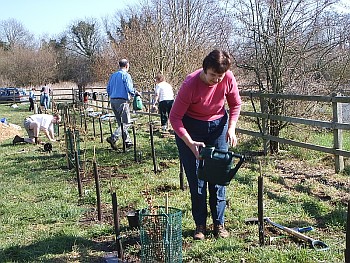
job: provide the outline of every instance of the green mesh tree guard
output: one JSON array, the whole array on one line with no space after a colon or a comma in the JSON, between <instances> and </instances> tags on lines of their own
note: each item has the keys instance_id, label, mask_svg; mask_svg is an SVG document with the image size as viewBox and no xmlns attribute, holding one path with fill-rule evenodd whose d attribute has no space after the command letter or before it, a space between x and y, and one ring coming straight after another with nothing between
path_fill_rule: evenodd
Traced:
<instances>
[{"instance_id":1,"label":"green mesh tree guard","mask_svg":"<svg viewBox=\"0 0 350 263\"><path fill-rule=\"evenodd\" d=\"M67 145L66 145L68 152L69 168L75 167L75 150L77 151L79 160L78 161L79 165L80 163L80 143L79 130L74 130L72 131L69 127L66 131L66 136L67 140L66 141Z\"/></svg>"},{"instance_id":2,"label":"green mesh tree guard","mask_svg":"<svg viewBox=\"0 0 350 263\"><path fill-rule=\"evenodd\" d=\"M142 209L139 214L140 224L141 250L141 261L145 263L166 262L166 263L175 262L182 262L182 214L181 210L175 208L169 207L167 213L165 207L160 206L154 208L152 212L148 209Z\"/></svg>"}]
</instances>

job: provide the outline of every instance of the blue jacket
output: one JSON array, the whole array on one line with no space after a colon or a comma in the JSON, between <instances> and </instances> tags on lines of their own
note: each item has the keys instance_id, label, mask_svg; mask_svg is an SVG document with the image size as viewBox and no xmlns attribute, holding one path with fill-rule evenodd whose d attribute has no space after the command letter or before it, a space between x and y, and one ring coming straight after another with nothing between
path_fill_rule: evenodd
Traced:
<instances>
[{"instance_id":1,"label":"blue jacket","mask_svg":"<svg viewBox=\"0 0 350 263\"><path fill-rule=\"evenodd\" d=\"M129 99L129 94L133 97L135 94L135 88L134 90L132 79L130 75L127 71L123 69L119 69L119 70L111 75L106 89L108 94L110 98L123 98L127 100Z\"/></svg>"},{"instance_id":2,"label":"blue jacket","mask_svg":"<svg viewBox=\"0 0 350 263\"><path fill-rule=\"evenodd\" d=\"M35 100L35 95L34 91L31 90L29 93L29 98L33 98L31 99Z\"/></svg>"}]
</instances>

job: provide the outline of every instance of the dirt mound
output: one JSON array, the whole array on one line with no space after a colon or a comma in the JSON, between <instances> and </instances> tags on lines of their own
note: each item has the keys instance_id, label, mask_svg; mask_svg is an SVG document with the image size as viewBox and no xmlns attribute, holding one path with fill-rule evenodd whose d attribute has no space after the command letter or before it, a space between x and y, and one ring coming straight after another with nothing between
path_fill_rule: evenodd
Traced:
<instances>
[{"instance_id":1,"label":"dirt mound","mask_svg":"<svg viewBox=\"0 0 350 263\"><path fill-rule=\"evenodd\" d=\"M22 130L20 126L14 124L8 123L10 124L7 124L0 122L0 142L1 142L10 138L12 138L16 135L22 135Z\"/></svg>"}]
</instances>

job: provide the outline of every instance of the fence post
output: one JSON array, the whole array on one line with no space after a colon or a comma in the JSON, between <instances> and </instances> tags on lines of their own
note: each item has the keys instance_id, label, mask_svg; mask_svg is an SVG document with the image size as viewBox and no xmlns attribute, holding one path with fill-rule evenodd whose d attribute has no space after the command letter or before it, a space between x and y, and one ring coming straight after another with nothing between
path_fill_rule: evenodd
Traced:
<instances>
[{"instance_id":1,"label":"fence post","mask_svg":"<svg viewBox=\"0 0 350 263\"><path fill-rule=\"evenodd\" d=\"M150 90L149 93L149 97L148 108L149 118L149 122L151 122L151 108L152 94Z\"/></svg>"},{"instance_id":2,"label":"fence post","mask_svg":"<svg viewBox=\"0 0 350 263\"><path fill-rule=\"evenodd\" d=\"M104 96L102 92L100 94L102 109L102 113L106 112L108 110L105 110L105 105Z\"/></svg>"},{"instance_id":3,"label":"fence post","mask_svg":"<svg viewBox=\"0 0 350 263\"><path fill-rule=\"evenodd\" d=\"M350 202L348 202L348 206L347 219L346 236L346 241L345 258L345 263L350 263Z\"/></svg>"},{"instance_id":4,"label":"fence post","mask_svg":"<svg viewBox=\"0 0 350 263\"><path fill-rule=\"evenodd\" d=\"M75 98L74 93L74 89L72 86L72 100L73 106L75 103Z\"/></svg>"},{"instance_id":5,"label":"fence post","mask_svg":"<svg viewBox=\"0 0 350 263\"><path fill-rule=\"evenodd\" d=\"M342 94L333 93L332 96L332 104L333 118L332 120L333 124L338 123L342 123L342 105L334 100L336 97L341 95ZM342 149L342 130L335 127L333 130L333 148L336 149ZM344 170L344 160L343 156L342 156L335 154L335 172L338 173Z\"/></svg>"}]
</instances>

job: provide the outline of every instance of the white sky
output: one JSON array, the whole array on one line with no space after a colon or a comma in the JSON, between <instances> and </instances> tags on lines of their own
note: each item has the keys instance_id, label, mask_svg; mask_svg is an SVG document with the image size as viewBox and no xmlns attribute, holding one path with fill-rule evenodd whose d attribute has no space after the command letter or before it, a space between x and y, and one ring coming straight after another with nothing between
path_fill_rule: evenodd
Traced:
<instances>
[{"instance_id":1,"label":"white sky","mask_svg":"<svg viewBox=\"0 0 350 263\"><path fill-rule=\"evenodd\" d=\"M350 13L350 0L340 0L340 2L338 6L337 10L343 13Z\"/></svg>"},{"instance_id":2,"label":"white sky","mask_svg":"<svg viewBox=\"0 0 350 263\"><path fill-rule=\"evenodd\" d=\"M136 0L0 0L0 20L6 20L10 18L13 18L22 23L25 28L26 29L37 37L45 35L54 36L65 31L68 26L74 21L79 19L92 18L100 19L100 18L115 14L117 10L121 10L127 7L127 5L132 5L139 2Z\"/></svg>"}]
</instances>

